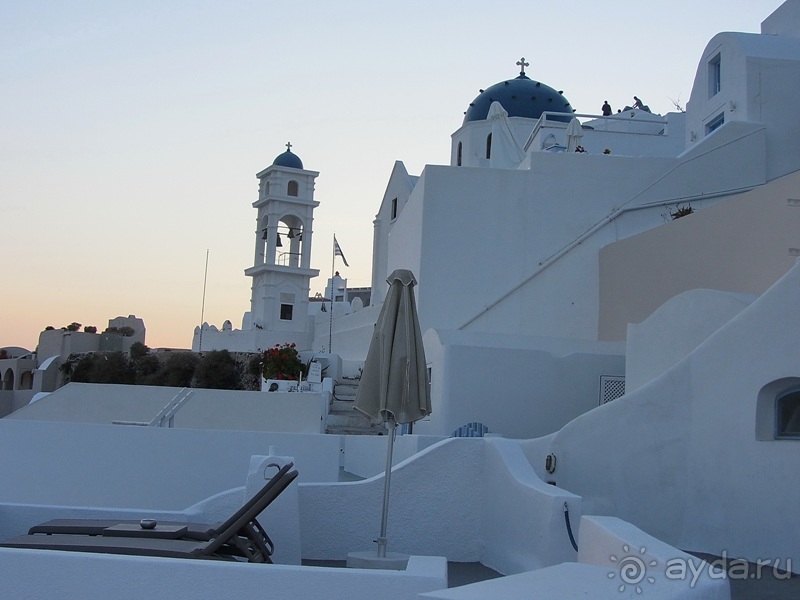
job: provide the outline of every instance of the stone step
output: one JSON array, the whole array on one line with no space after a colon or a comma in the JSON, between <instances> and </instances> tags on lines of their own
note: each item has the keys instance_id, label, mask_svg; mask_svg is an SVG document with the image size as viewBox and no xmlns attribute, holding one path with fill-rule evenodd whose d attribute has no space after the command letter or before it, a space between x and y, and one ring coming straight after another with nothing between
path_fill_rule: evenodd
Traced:
<instances>
[{"instance_id":1,"label":"stone step","mask_svg":"<svg viewBox=\"0 0 800 600\"><path fill-rule=\"evenodd\" d=\"M353 426L349 427L337 426L331 427L330 425L325 429L325 433L332 435L386 435L386 430L379 425L363 427L355 427Z\"/></svg>"},{"instance_id":2,"label":"stone step","mask_svg":"<svg viewBox=\"0 0 800 600\"><path fill-rule=\"evenodd\" d=\"M353 411L348 413L329 413L327 420L328 427L355 427L372 428L372 422L365 416Z\"/></svg>"},{"instance_id":3,"label":"stone step","mask_svg":"<svg viewBox=\"0 0 800 600\"><path fill-rule=\"evenodd\" d=\"M349 401L335 400L331 403L327 420L326 432L334 434L363 435L379 435L385 433L384 423L378 422L373 422L368 417L353 409L353 403Z\"/></svg>"},{"instance_id":4,"label":"stone step","mask_svg":"<svg viewBox=\"0 0 800 600\"><path fill-rule=\"evenodd\" d=\"M367 429L363 428L358 428L347 427L343 428L326 428L326 434L335 435L385 435L386 433L384 429L372 428Z\"/></svg>"},{"instance_id":5,"label":"stone step","mask_svg":"<svg viewBox=\"0 0 800 600\"><path fill-rule=\"evenodd\" d=\"M348 401L354 401L357 395L358 385L357 383L338 383L334 388L334 396L336 399Z\"/></svg>"},{"instance_id":6,"label":"stone step","mask_svg":"<svg viewBox=\"0 0 800 600\"><path fill-rule=\"evenodd\" d=\"M329 413L347 413L354 412L354 402L351 400L345 400L335 399L331 401L329 409Z\"/></svg>"},{"instance_id":7,"label":"stone step","mask_svg":"<svg viewBox=\"0 0 800 600\"><path fill-rule=\"evenodd\" d=\"M354 410L353 407L360 381L355 379L348 379L336 383L327 421L326 433L344 435L385 435L386 431L383 423L379 422L375 423L361 413Z\"/></svg>"}]
</instances>

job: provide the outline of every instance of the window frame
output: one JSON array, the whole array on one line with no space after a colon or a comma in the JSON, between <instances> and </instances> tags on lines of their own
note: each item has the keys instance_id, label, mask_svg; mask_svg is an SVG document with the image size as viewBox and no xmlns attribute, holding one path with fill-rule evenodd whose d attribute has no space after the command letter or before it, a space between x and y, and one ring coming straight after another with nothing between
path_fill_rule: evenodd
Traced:
<instances>
[{"instance_id":1,"label":"window frame","mask_svg":"<svg viewBox=\"0 0 800 600\"><path fill-rule=\"evenodd\" d=\"M705 125L706 135L708 135L715 131L724 125L725 121L725 115L724 111L721 111L711 119L710 118L709 122Z\"/></svg>"},{"instance_id":2,"label":"window frame","mask_svg":"<svg viewBox=\"0 0 800 600\"><path fill-rule=\"evenodd\" d=\"M717 52L708 62L708 95L709 99L712 98L721 91L721 53Z\"/></svg>"},{"instance_id":3,"label":"window frame","mask_svg":"<svg viewBox=\"0 0 800 600\"><path fill-rule=\"evenodd\" d=\"M282 321L293 321L293 314L294 304L288 303L280 303L279 319ZM288 318L284 316L288 311Z\"/></svg>"}]
</instances>

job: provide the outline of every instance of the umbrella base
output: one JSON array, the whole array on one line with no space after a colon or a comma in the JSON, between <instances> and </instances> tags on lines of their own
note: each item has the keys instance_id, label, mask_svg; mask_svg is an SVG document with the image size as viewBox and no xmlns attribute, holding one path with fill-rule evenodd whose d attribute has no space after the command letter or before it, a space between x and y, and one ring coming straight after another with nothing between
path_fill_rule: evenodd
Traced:
<instances>
[{"instance_id":1,"label":"umbrella base","mask_svg":"<svg viewBox=\"0 0 800 600\"><path fill-rule=\"evenodd\" d=\"M347 554L347 568L353 568L374 569L397 570L405 570L409 559L409 555L400 553L391 552L387 552L385 557L377 557L377 550L372 550L352 552Z\"/></svg>"}]
</instances>

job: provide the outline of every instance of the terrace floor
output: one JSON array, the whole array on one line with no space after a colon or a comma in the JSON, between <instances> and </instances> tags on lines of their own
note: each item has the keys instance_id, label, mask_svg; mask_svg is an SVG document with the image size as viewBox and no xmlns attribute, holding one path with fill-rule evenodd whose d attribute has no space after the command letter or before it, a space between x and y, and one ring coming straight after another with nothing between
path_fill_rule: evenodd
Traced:
<instances>
[{"instance_id":1,"label":"terrace floor","mask_svg":"<svg viewBox=\"0 0 800 600\"><path fill-rule=\"evenodd\" d=\"M502 576L501 574L477 562L464 563L454 562L448 562L448 588L457 587ZM303 566L316 566L342 568L346 568L346 561L330 560L302 560Z\"/></svg>"}]
</instances>

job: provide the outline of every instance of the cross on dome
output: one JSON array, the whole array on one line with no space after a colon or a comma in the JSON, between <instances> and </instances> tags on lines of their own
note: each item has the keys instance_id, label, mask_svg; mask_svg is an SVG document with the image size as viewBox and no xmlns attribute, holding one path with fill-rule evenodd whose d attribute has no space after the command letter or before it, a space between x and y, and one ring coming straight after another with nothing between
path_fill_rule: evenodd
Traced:
<instances>
[{"instance_id":1,"label":"cross on dome","mask_svg":"<svg viewBox=\"0 0 800 600\"><path fill-rule=\"evenodd\" d=\"M287 151L291 151L292 144L289 142L287 142L286 147L287 147Z\"/></svg>"},{"instance_id":2,"label":"cross on dome","mask_svg":"<svg viewBox=\"0 0 800 600\"><path fill-rule=\"evenodd\" d=\"M516 65L521 67L520 75L524 75L525 73L525 67L529 66L530 63L526 62L524 57L522 57L517 63L516 61Z\"/></svg>"}]
</instances>

